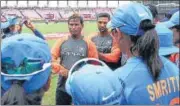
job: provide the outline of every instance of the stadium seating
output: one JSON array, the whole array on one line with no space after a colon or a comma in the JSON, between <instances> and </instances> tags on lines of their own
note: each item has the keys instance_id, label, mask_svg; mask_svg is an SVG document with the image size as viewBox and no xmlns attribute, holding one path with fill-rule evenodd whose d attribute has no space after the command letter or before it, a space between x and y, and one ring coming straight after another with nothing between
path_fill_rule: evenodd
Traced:
<instances>
[{"instance_id":1,"label":"stadium seating","mask_svg":"<svg viewBox=\"0 0 180 106\"><path fill-rule=\"evenodd\" d=\"M19 10L17 9L9 8L11 9L3 9L1 10L4 16L5 15L14 16L18 16L22 17L22 16Z\"/></svg>"},{"instance_id":2,"label":"stadium seating","mask_svg":"<svg viewBox=\"0 0 180 106\"><path fill-rule=\"evenodd\" d=\"M115 10L115 8L104 8L100 7L94 8L83 8L85 7L79 8L73 8L73 9L68 7L66 8L57 8L50 7L52 8L44 7L33 7L29 8L31 7L22 8L24 7L18 8L14 8L10 7L12 8L2 8L2 11L3 15L13 15L22 17L26 16L32 20L40 20L57 21L67 21L68 17L71 16L75 11L75 13L79 13L84 19L85 20L96 20L96 15L99 13L105 12L110 14L111 17ZM167 7L165 11L163 8L158 7L159 16L160 14L162 18L163 17L165 13L169 10L173 8L173 6Z\"/></svg>"},{"instance_id":3,"label":"stadium seating","mask_svg":"<svg viewBox=\"0 0 180 106\"><path fill-rule=\"evenodd\" d=\"M21 10L23 15L30 18L30 19L35 20L40 20L41 18L34 10L30 10L26 9L27 10Z\"/></svg>"}]
</instances>

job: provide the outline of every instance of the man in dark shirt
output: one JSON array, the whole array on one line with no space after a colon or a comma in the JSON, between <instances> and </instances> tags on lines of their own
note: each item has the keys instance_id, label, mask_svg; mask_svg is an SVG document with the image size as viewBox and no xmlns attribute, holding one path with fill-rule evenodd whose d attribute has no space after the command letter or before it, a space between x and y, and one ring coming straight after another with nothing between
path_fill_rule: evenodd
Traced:
<instances>
[{"instance_id":1,"label":"man in dark shirt","mask_svg":"<svg viewBox=\"0 0 180 106\"><path fill-rule=\"evenodd\" d=\"M99 15L98 13L97 19L97 23L99 31L94 34L92 34L89 36L90 40L92 40L95 44L98 51L98 55L100 60L104 61L110 68L114 70L115 69L119 67L120 65L119 66L120 61L119 63L120 57L120 50L117 43L116 42L110 34L107 28L106 27L107 24L110 20L110 15L107 13L100 13Z\"/></svg>"}]
</instances>

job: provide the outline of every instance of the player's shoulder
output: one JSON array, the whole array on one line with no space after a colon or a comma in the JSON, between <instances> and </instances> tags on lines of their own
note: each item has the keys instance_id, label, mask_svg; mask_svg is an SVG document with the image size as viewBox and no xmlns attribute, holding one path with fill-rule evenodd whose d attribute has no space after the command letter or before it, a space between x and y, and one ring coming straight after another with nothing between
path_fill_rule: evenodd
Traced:
<instances>
[{"instance_id":1,"label":"player's shoulder","mask_svg":"<svg viewBox=\"0 0 180 106\"><path fill-rule=\"evenodd\" d=\"M162 72L168 71L168 73L170 69L171 71L169 72L178 74L179 70L179 69L173 62L166 58L162 56L160 56L161 62L162 60L163 68L161 69L165 70Z\"/></svg>"},{"instance_id":2,"label":"player's shoulder","mask_svg":"<svg viewBox=\"0 0 180 106\"><path fill-rule=\"evenodd\" d=\"M88 39L92 39L97 36L98 36L99 32L92 32L94 33L90 33L87 37Z\"/></svg>"},{"instance_id":3,"label":"player's shoulder","mask_svg":"<svg viewBox=\"0 0 180 106\"><path fill-rule=\"evenodd\" d=\"M88 37L84 37L83 40L89 45L91 45L93 43L91 39Z\"/></svg>"},{"instance_id":4,"label":"player's shoulder","mask_svg":"<svg viewBox=\"0 0 180 106\"><path fill-rule=\"evenodd\" d=\"M148 69L147 68L145 64L139 59L131 58L132 59L128 59L127 63L123 66L115 70L115 72L120 78L124 80L125 79L130 76L130 73L132 75L138 73L144 73L145 72L146 73Z\"/></svg>"},{"instance_id":5,"label":"player's shoulder","mask_svg":"<svg viewBox=\"0 0 180 106\"><path fill-rule=\"evenodd\" d=\"M58 42L62 42L68 40L68 39L70 35L67 34L57 39Z\"/></svg>"},{"instance_id":6,"label":"player's shoulder","mask_svg":"<svg viewBox=\"0 0 180 106\"><path fill-rule=\"evenodd\" d=\"M59 38L56 39L54 46L56 47L57 46L61 46L64 42L68 40L69 36L68 35L64 35L66 36L63 36Z\"/></svg>"}]
</instances>

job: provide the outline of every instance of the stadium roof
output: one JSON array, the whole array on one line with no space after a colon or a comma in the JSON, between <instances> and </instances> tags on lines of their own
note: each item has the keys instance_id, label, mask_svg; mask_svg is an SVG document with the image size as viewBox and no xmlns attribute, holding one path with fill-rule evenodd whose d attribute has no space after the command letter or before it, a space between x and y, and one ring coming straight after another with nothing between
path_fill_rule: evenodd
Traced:
<instances>
[{"instance_id":1,"label":"stadium roof","mask_svg":"<svg viewBox=\"0 0 180 106\"><path fill-rule=\"evenodd\" d=\"M29 1L31 0L23 1L18 1L2 0L1 3L1 7L70 7L68 6L75 7L117 7L123 4L126 4L132 1L122 1L118 0L110 1L106 0L102 1L95 0L97 1L80 1L76 0L72 1L49 1L51 0L45 1L38 1L40 0L34 1Z\"/></svg>"}]
</instances>

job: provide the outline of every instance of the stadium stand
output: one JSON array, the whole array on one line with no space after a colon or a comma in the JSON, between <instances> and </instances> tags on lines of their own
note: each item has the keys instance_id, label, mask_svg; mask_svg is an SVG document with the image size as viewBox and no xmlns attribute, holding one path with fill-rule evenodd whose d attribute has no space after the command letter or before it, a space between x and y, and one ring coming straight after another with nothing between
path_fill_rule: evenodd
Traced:
<instances>
[{"instance_id":1,"label":"stadium stand","mask_svg":"<svg viewBox=\"0 0 180 106\"><path fill-rule=\"evenodd\" d=\"M16 16L20 16L21 17L22 16L19 10L17 9L12 8L8 8L6 9L2 9L2 13L3 15Z\"/></svg>"},{"instance_id":2,"label":"stadium stand","mask_svg":"<svg viewBox=\"0 0 180 106\"><path fill-rule=\"evenodd\" d=\"M67 21L68 17L74 13L74 12L78 13L83 17L85 21L91 21L96 20L96 15L99 13L104 12L109 13L112 17L112 15L116 8L110 7L96 7L92 8L86 7L76 7L70 8L70 6L68 7L63 8L61 7L31 7L10 7L5 6L1 8L2 10L3 15L13 15L17 16L24 17L24 16L29 18L34 21L41 20L47 20L51 22L52 21ZM158 10L159 16L158 14L159 19L160 19L164 18L165 14L170 10L174 8L178 8L179 6L179 2L177 1L146 1L148 0L142 2L145 4L152 4L156 5L156 6Z\"/></svg>"},{"instance_id":3,"label":"stadium stand","mask_svg":"<svg viewBox=\"0 0 180 106\"><path fill-rule=\"evenodd\" d=\"M40 20L47 19L51 21L59 20L60 21L67 20L69 16L73 14L75 12L80 14L84 19L85 20L95 20L96 18L96 14L103 12L110 13L108 14L112 15L112 13L114 9L115 8L73 8L75 9L67 8L36 8L38 9L33 8L33 9L26 8L22 9L24 8L18 9L20 8L14 9L10 9L6 8L8 9L2 9L2 12L6 14L4 15L10 15L21 16L19 17L25 16L33 20Z\"/></svg>"},{"instance_id":4,"label":"stadium stand","mask_svg":"<svg viewBox=\"0 0 180 106\"><path fill-rule=\"evenodd\" d=\"M34 10L26 9L25 10L21 10L22 14L26 17L28 17L33 20L40 20L42 18L37 14L36 13Z\"/></svg>"}]
</instances>

